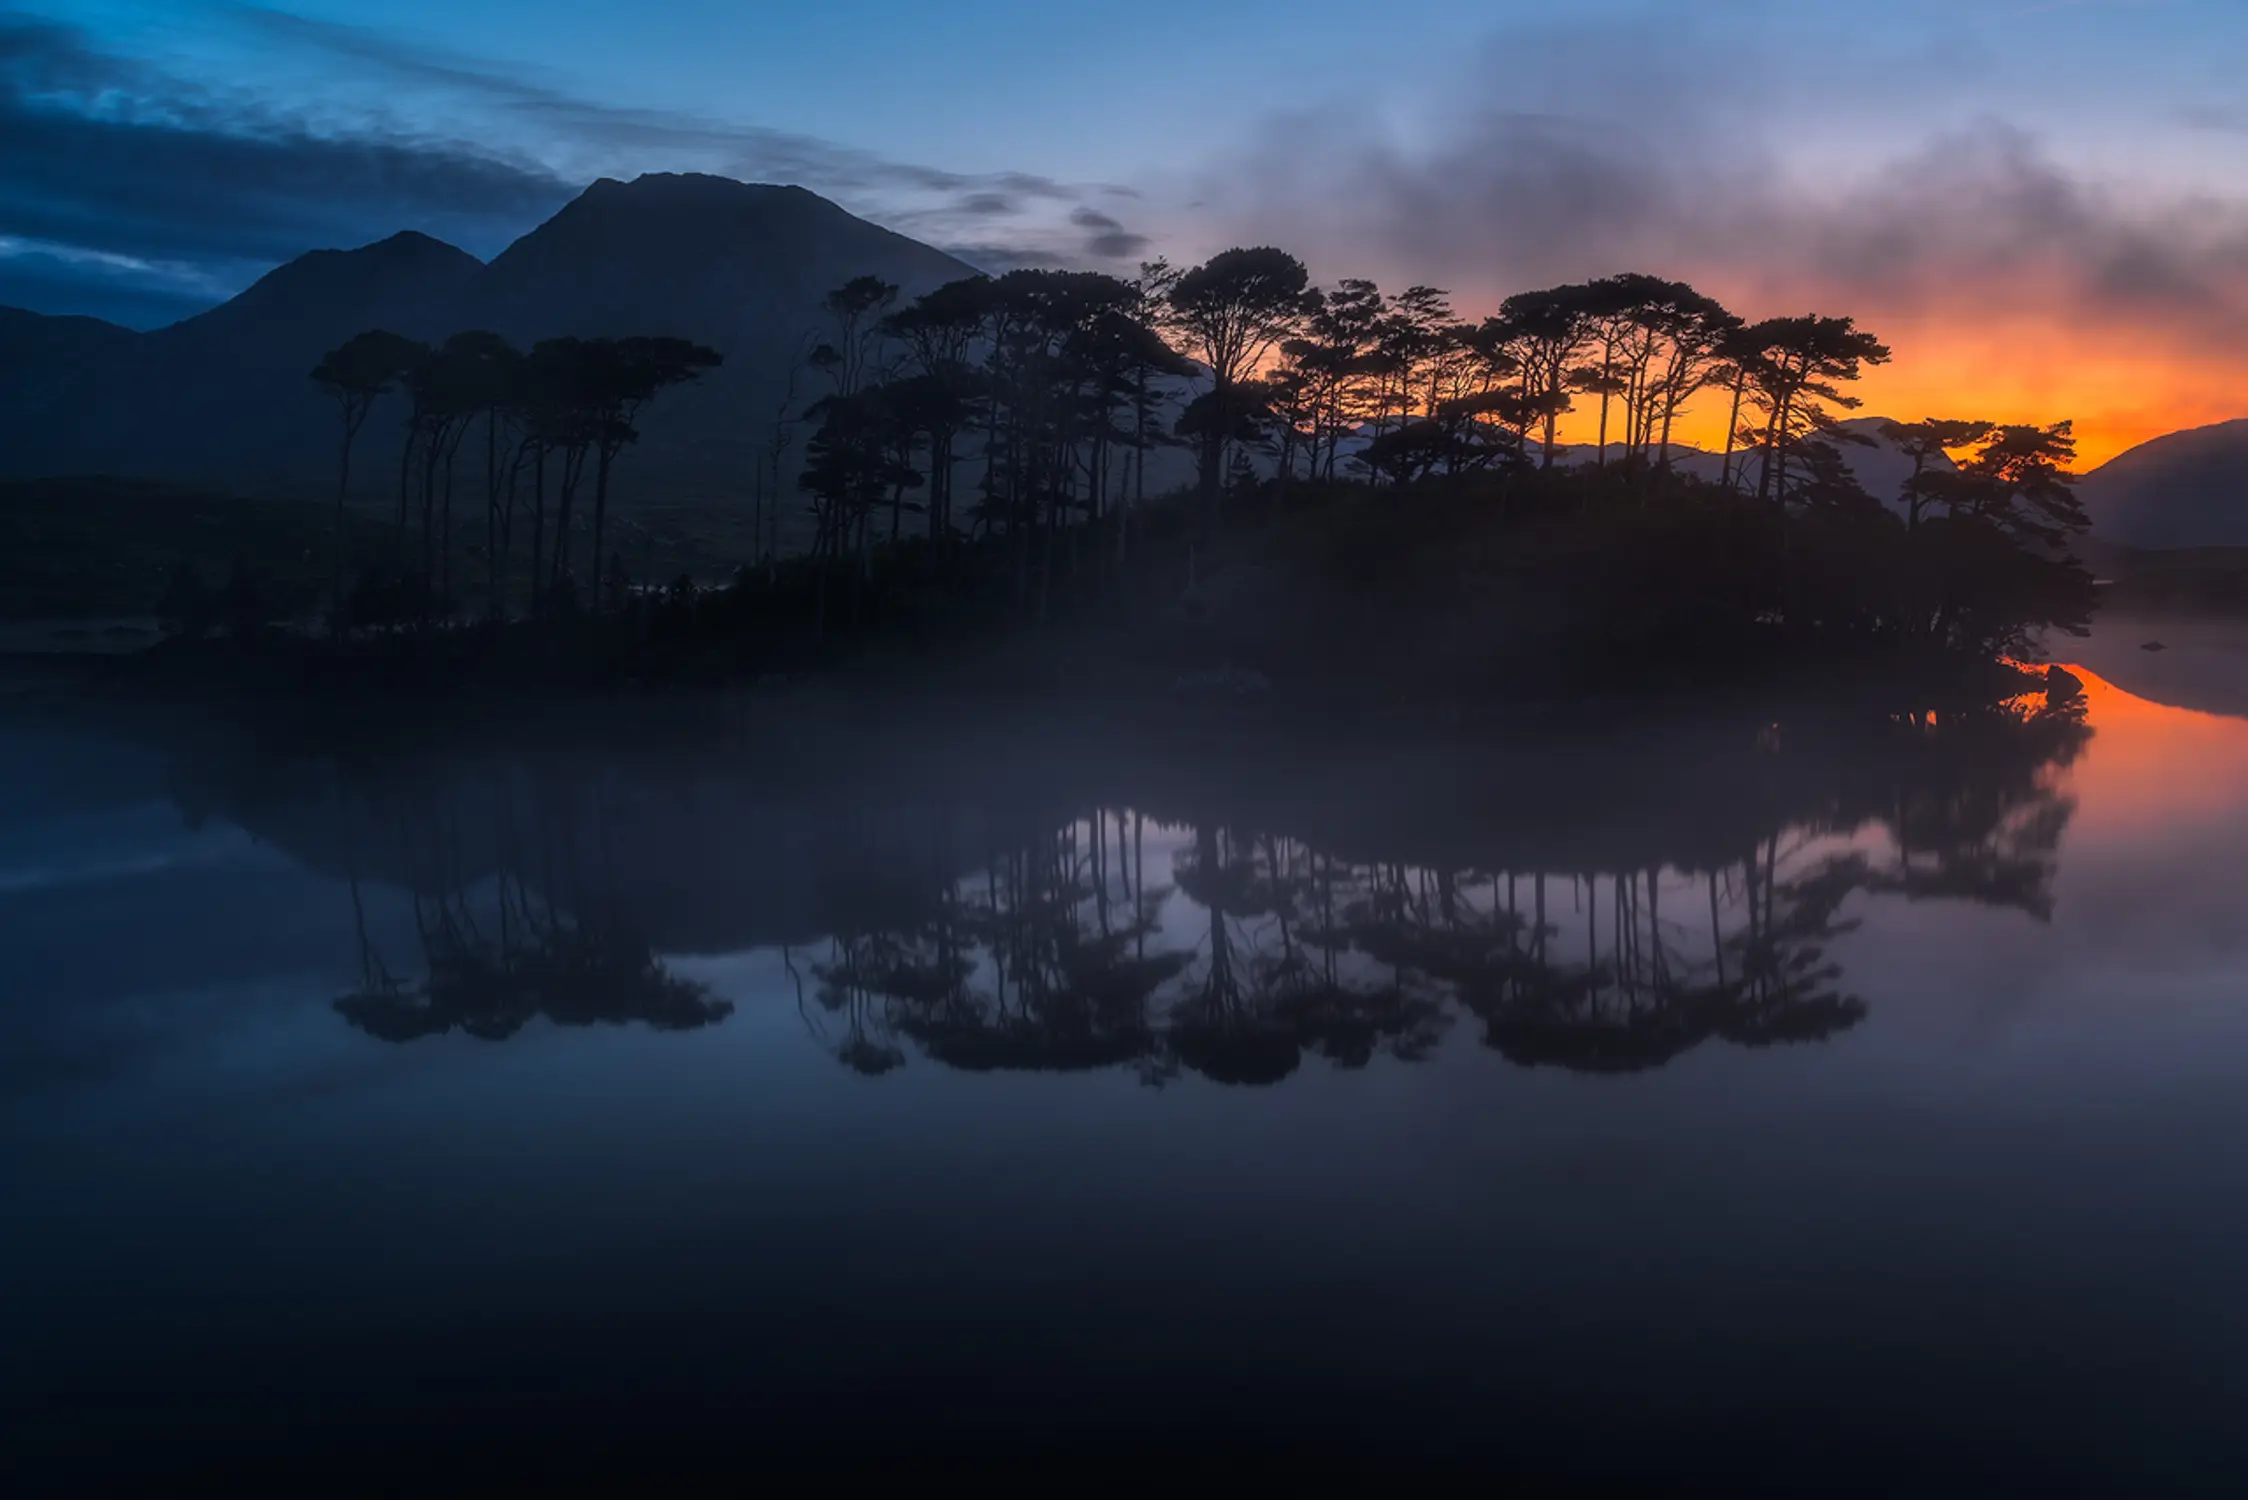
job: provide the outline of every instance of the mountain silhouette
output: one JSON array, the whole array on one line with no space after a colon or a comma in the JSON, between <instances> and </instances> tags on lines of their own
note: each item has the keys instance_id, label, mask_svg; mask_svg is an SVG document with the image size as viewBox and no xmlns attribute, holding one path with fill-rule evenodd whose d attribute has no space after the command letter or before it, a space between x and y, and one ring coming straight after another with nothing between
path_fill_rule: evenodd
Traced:
<instances>
[{"instance_id":1,"label":"mountain silhouette","mask_svg":"<svg viewBox=\"0 0 2248 1500\"><path fill-rule=\"evenodd\" d=\"M977 271L951 256L862 219L802 187L747 184L704 174L647 174L628 183L604 179L498 256L469 283L453 321L457 327L490 328L523 348L544 337L662 334L688 338L722 352L726 363L709 378L673 393L649 413L629 472L620 470L621 493L629 500L635 487L680 499L738 498L744 494L793 365L816 340L834 335L820 302L828 292L855 276L872 275L899 286L906 299ZM823 389L808 378L796 387L799 408Z\"/></svg>"},{"instance_id":2,"label":"mountain silhouette","mask_svg":"<svg viewBox=\"0 0 2248 1500\"><path fill-rule=\"evenodd\" d=\"M727 361L716 377L666 403L647 423L642 455L619 473L619 499L629 501L636 485L691 495L740 494L794 361L827 328L820 297L849 278L870 274L898 284L907 298L975 270L942 252L867 222L803 188L752 184L698 174L647 174L628 183L605 178L488 263L431 237L409 231L358 249L313 251L277 268L224 305L145 335L95 321L0 309L0 479L92 472L217 486L242 493L320 496L334 471L333 415L306 375L324 351L371 326L433 341L468 328L490 328L523 347L546 337L651 334L683 336L719 349ZM356 472L364 495L380 496L397 451L404 407L393 401L369 423Z\"/></svg>"},{"instance_id":3,"label":"mountain silhouette","mask_svg":"<svg viewBox=\"0 0 2248 1500\"><path fill-rule=\"evenodd\" d=\"M152 342L171 347L193 346L200 354L230 350L251 359L294 358L308 341L327 347L371 326L424 335L439 332L431 320L443 321L484 265L467 252L418 232L407 231L354 250L315 250L274 269L230 301L148 336Z\"/></svg>"},{"instance_id":4,"label":"mountain silhouette","mask_svg":"<svg viewBox=\"0 0 2248 1500\"><path fill-rule=\"evenodd\" d=\"M113 372L144 337L128 329L89 317L43 315L11 307L0 309L0 462L15 472L29 442L55 443L89 412L103 376Z\"/></svg>"},{"instance_id":5,"label":"mountain silhouette","mask_svg":"<svg viewBox=\"0 0 2248 1500\"><path fill-rule=\"evenodd\" d=\"M820 326L819 298L852 275L872 274L914 293L976 272L951 256L867 222L804 188L747 184L703 174L648 174L627 183L603 178L542 225L499 254L467 287L459 316L519 342L562 335L595 336L659 331L712 343L730 355L750 355L760 341Z\"/></svg>"},{"instance_id":6,"label":"mountain silhouette","mask_svg":"<svg viewBox=\"0 0 2248 1500\"><path fill-rule=\"evenodd\" d=\"M2248 418L2173 433L2126 451L2087 474L2080 489L2096 535L2105 540L2141 548L2176 548L2248 545Z\"/></svg>"},{"instance_id":7,"label":"mountain silhouette","mask_svg":"<svg viewBox=\"0 0 2248 1500\"><path fill-rule=\"evenodd\" d=\"M1868 494L1893 509L1902 510L1901 490L1912 472L1912 460L1885 434L1891 419L1879 415L1838 421L1835 436L1828 440L1846 468ZM1668 448L1672 470L1715 484L1721 480L1727 466L1724 454L1676 442ZM1579 443L1556 446L1555 462L1579 467L1598 461L1598 446ZM1754 460L1735 453L1732 462L1736 473ZM1947 470L1954 467L1950 458L1938 455L1933 464ZM1621 444L1610 444L1609 455L1612 462L1621 453Z\"/></svg>"}]
</instances>

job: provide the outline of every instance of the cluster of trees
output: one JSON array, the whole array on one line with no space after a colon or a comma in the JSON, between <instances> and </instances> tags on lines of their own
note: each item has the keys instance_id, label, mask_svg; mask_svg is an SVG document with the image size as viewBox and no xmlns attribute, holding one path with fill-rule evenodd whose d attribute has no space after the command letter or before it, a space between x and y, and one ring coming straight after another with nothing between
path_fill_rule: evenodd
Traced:
<instances>
[{"instance_id":1,"label":"cluster of trees","mask_svg":"<svg viewBox=\"0 0 2248 1500\"><path fill-rule=\"evenodd\" d=\"M2064 547L2085 521L2069 487L2070 429L1942 419L1895 427L1890 435L1915 463L1901 495L1868 496L1842 452L1869 439L1839 424L1860 402L1850 386L1891 351L1847 317L1797 316L1750 322L1684 283L1634 273L1518 294L1478 323L1457 319L1443 290L1418 285L1392 295L1363 279L1318 289L1293 255L1264 247L1229 250L1188 271L1147 263L1135 278L1029 270L953 283L898 309L896 288L861 278L828 299L837 337L810 360L834 386L806 415L817 425L803 482L817 517L815 556L856 555L861 576L882 515L893 543L918 512L932 541L966 530L1003 539L1020 616L1043 617L1057 552L1082 562L1073 527L1114 533L1091 557L1123 557L1151 448L1182 443L1195 453L1201 535L1222 529L1228 496L1261 490L1280 509L1296 482L1406 490L1432 479L1484 475L1500 480L1554 469L1562 416L1578 411L1592 441L1574 500L1623 495L1641 506L1687 489L1676 469L1679 425L1699 402L1723 412L1718 472L1695 482L1758 503L1780 533L1801 521L1830 530L1837 515L1870 555L1902 554L1850 592L1894 602L1885 628L1952 637L1965 585L2002 574L2043 594L2030 623L2075 622L2089 607L2088 580L2069 574ZM963 434L981 443L979 489L971 509L954 505Z\"/></svg>"},{"instance_id":2,"label":"cluster of trees","mask_svg":"<svg viewBox=\"0 0 2248 1500\"><path fill-rule=\"evenodd\" d=\"M831 447L864 423L851 401L888 406L887 465L868 456L850 476L889 496L918 484L911 456L925 451L932 485L950 484L951 438L979 418L988 436L983 486L987 515L1005 524L1053 515L1101 515L1118 451L1141 457L1153 443L1184 440L1196 450L1199 490L1215 510L1239 461L1260 451L1282 489L1294 477L1407 482L1429 475L1555 461L1559 420L1582 400L1597 403L1597 462L1667 470L1677 423L1695 398L1715 387L1729 406L1725 482L1753 480L1760 497L1785 497L1806 482L1805 447L1857 402L1842 387L1890 351L1847 318L1801 317L1750 323L1686 284L1635 273L1521 294L1478 323L1456 319L1444 290L1417 285L1391 296L1366 279L1314 288L1301 261L1274 247L1231 249L1185 272L1155 261L1130 280L1094 273L1031 271L955 282L894 313L897 289L869 278L851 282L828 299L840 337L813 356L838 382L837 395L813 408ZM837 506L850 485L841 472L807 478L822 508ZM1178 385L1200 387L1168 424L1154 420Z\"/></svg>"},{"instance_id":3,"label":"cluster of trees","mask_svg":"<svg viewBox=\"0 0 2248 1500\"><path fill-rule=\"evenodd\" d=\"M834 562L849 560L863 583L879 532L895 545L907 537L906 514L924 517L913 529L932 542L988 538L1011 577L1017 613L1047 614L1059 551L1085 529L1113 531L1118 563L1127 556L1130 507L1145 503L1147 454L1173 437L1161 411L1167 390L1192 377L1196 367L1163 338L1165 297L1176 277L1157 264L1130 281L1095 273L1026 270L953 282L901 307L898 288L874 278L856 278L825 299L835 337L811 350L806 367L830 387L803 415L813 425L799 482L813 518L811 557L823 580ZM959 472L964 458L981 474L961 505Z\"/></svg>"},{"instance_id":4,"label":"cluster of trees","mask_svg":"<svg viewBox=\"0 0 2248 1500\"><path fill-rule=\"evenodd\" d=\"M506 615L518 527L528 538L530 602L535 614L551 591L574 597L573 512L587 477L592 479L589 590L601 584L612 467L622 450L638 440L640 414L660 393L720 365L718 352L672 336L542 340L525 354L488 330L459 332L436 347L383 330L368 330L326 354L309 377L334 400L341 421L336 499L333 615L339 627L350 615L344 598L346 510L354 445L376 406L394 393L403 397L406 430L399 457L396 522L401 564L412 553L407 538L418 498L419 563L391 576L414 590L411 606L422 618L450 616L456 609L454 496L456 460L463 446L481 435L486 609L495 618ZM362 599L363 612L395 618L401 602ZM381 575L369 574L364 587L380 587Z\"/></svg>"},{"instance_id":5,"label":"cluster of trees","mask_svg":"<svg viewBox=\"0 0 2248 1500\"><path fill-rule=\"evenodd\" d=\"M1606 558L1575 581L1631 602L1664 594L1735 629L1783 624L1798 636L1841 633L1981 653L2022 647L2041 628L2081 626L2092 606L2091 580L2067 553L2086 520L2070 489L2071 429L1934 418L1888 431L1914 467L1898 495L1869 496L1843 454L1868 439L1840 419L1860 404L1851 385L1891 351L1847 317L1743 318L1687 284L1635 273L1521 293L1478 322L1457 318L1444 290L1350 280L1318 288L1295 256L1259 247L1231 249L1187 270L1152 261L1132 276L1031 269L955 281L910 300L878 277L856 277L825 297L826 328L804 334L753 476L755 548L735 589L761 588L757 628L785 612L828 640L836 586L848 584L848 638L976 613L1029 625L1138 581L1192 576L1194 553L1243 555L1242 537L1304 506L1351 509L1429 555L1458 554L1486 570L1457 580L1453 603L1495 587L1490 558L1547 549ZM598 601L625 597L603 570L611 469L649 400L719 363L718 353L677 338L561 339L519 353L490 333L462 333L434 349L375 330L332 351L312 374L339 408L337 614L454 615L453 470L464 443L483 448L484 600L495 619L508 614L519 533L529 535L530 609L573 586L580 491L591 487L589 587ZM394 391L406 410L396 520L403 550L418 508L420 548L406 608L343 610L343 515L353 444L372 409ZM1149 464L1165 447L1192 452L1195 483L1175 496L1150 495ZM1651 548L1705 569L1699 577L1619 583ZM1682 467L1679 430L1721 415L1723 450ZM782 546L787 494L800 497L802 548ZM1561 421L1568 414L1588 441L1562 465ZM1465 545L1461 532L1490 522L1505 536ZM1540 521L1557 515L1577 529L1560 543Z\"/></svg>"}]
</instances>

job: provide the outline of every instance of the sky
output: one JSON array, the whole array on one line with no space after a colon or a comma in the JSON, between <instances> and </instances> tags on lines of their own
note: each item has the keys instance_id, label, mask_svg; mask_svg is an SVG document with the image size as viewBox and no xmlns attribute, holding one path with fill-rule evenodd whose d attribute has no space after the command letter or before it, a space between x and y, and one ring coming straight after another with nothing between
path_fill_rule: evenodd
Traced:
<instances>
[{"instance_id":1,"label":"sky","mask_svg":"<svg viewBox=\"0 0 2248 1500\"><path fill-rule=\"evenodd\" d=\"M2076 422L2086 463L2175 428L2248 414L2248 9L2237 0L1391 0L1142 0L1128 7L994 0L305 0L269 7L201 0L32 0L0 9L0 303L155 327L221 299L294 254L419 228L489 257L598 177L684 169L800 184L980 265L1063 264L1121 271L1154 254L1186 263L1232 243L1277 243L1303 256L1315 276L1445 286L1463 313L1487 312L1510 291L1629 269L1686 279L1749 315L1852 314L1897 352L1862 388L1869 412Z\"/></svg>"}]
</instances>

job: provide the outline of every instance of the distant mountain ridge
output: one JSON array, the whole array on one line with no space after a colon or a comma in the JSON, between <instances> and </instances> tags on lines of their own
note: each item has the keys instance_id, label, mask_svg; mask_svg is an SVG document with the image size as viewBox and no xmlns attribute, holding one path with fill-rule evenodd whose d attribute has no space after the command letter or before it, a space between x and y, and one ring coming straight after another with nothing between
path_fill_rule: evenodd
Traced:
<instances>
[{"instance_id":1,"label":"distant mountain ridge","mask_svg":"<svg viewBox=\"0 0 2248 1500\"><path fill-rule=\"evenodd\" d=\"M485 265L467 252L418 232L406 231L354 250L313 250L274 269L228 302L148 335L156 339L238 339L285 334L298 338L345 329L415 323L460 298Z\"/></svg>"},{"instance_id":2,"label":"distant mountain ridge","mask_svg":"<svg viewBox=\"0 0 2248 1500\"><path fill-rule=\"evenodd\" d=\"M1845 466L1869 495L1893 509L1902 510L1902 489L1912 473L1913 460L1885 434L1891 418L1873 416L1847 419L1836 424L1837 437L1830 441ZM1674 442L1669 449L1672 471L1715 484L1723 479L1727 462L1722 453ZM1583 443L1557 446L1555 462L1577 467L1598 462L1599 447ZM1753 462L1737 452L1732 460L1737 480L1744 464ZM1931 463L1944 471L1953 467L1950 458L1938 455ZM1619 444L1610 444L1611 458L1621 451Z\"/></svg>"},{"instance_id":3,"label":"distant mountain ridge","mask_svg":"<svg viewBox=\"0 0 2248 1500\"><path fill-rule=\"evenodd\" d=\"M2086 474L2079 490L2099 538L2128 546L2155 549L2248 546L2248 418L2168 434L2129 450Z\"/></svg>"},{"instance_id":4,"label":"distant mountain ridge","mask_svg":"<svg viewBox=\"0 0 2248 1500\"><path fill-rule=\"evenodd\" d=\"M491 328L524 348L543 337L660 334L689 338L720 350L727 363L701 385L668 397L649 414L643 450L618 469L618 498L660 484L672 493L742 493L795 358L827 326L819 298L852 276L875 275L899 285L907 298L976 271L956 258L863 220L804 188L744 183L702 174L648 174L627 183L604 178L489 262L411 230L354 250L316 250L276 268L229 302L168 327L140 334L108 324L0 308L0 478L93 472L218 486L247 493L320 495L334 484L334 414L306 377L323 352L371 326L433 341L470 328ZM394 400L376 412L355 455L355 491L384 494L384 463L395 469L404 405Z\"/></svg>"}]
</instances>

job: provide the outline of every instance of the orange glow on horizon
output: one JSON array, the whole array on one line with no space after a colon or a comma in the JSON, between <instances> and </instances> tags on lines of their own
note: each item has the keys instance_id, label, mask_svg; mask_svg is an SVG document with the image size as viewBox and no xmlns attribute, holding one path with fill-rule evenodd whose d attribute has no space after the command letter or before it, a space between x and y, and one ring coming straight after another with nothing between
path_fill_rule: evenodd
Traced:
<instances>
[{"instance_id":1,"label":"orange glow on horizon","mask_svg":"<svg viewBox=\"0 0 2248 1500\"><path fill-rule=\"evenodd\" d=\"M1851 390L1863 404L1845 417L1885 417L1905 421L1944 416L2043 425L2073 421L2080 474L2151 438L2248 415L2248 361L2174 347L2143 331L2046 319L1998 318L1972 308L1910 317L1861 316L1858 321L1891 345L1893 361L1868 370ZM1714 451L1723 448L1729 404L1726 391L1713 388L1698 394L1675 426L1672 441ZM1599 436L1598 399L1581 394L1560 425L1564 442L1591 443ZM1611 413L1610 440L1621 437L1621 413Z\"/></svg>"}]
</instances>

